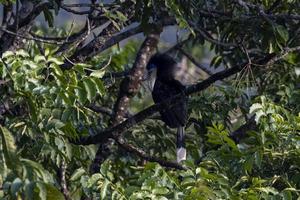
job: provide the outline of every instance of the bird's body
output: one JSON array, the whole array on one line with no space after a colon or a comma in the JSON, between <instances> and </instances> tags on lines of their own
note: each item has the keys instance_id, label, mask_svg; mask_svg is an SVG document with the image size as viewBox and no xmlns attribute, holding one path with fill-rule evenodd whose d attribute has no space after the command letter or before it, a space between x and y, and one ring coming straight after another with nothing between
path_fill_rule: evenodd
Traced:
<instances>
[{"instance_id":1,"label":"bird's body","mask_svg":"<svg viewBox=\"0 0 300 200\"><path fill-rule=\"evenodd\" d=\"M177 80L171 80L163 81L165 80L156 79L152 93L152 96L155 103L159 103L163 101L181 93L182 97L177 99L178 100L175 105L170 105L169 109L161 110L160 112L162 121L164 121L166 125L170 127L171 128L176 128L180 126L185 126L187 117L186 98L184 94L184 91L185 87Z\"/></svg>"},{"instance_id":2,"label":"bird's body","mask_svg":"<svg viewBox=\"0 0 300 200\"><path fill-rule=\"evenodd\" d=\"M157 54L150 59L147 68L149 72L154 68L156 73L154 85L152 92L152 96L155 103L160 103L176 95L180 94L180 96L174 105L170 105L165 108L167 109L160 110L161 119L165 124L171 128L177 128L177 161L179 162L186 159L186 154L184 136L184 127L186 123L187 119L187 97L184 92L185 86L175 79L175 72L177 65L173 58L167 55L163 54Z\"/></svg>"}]
</instances>

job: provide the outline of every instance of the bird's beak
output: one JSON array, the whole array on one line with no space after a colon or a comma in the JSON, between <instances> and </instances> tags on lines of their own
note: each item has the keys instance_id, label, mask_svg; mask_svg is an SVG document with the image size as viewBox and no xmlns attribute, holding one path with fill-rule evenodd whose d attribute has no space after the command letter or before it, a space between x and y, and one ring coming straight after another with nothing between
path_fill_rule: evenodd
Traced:
<instances>
[{"instance_id":1,"label":"bird's beak","mask_svg":"<svg viewBox=\"0 0 300 200\"><path fill-rule=\"evenodd\" d=\"M150 70L145 70L145 72L143 76L143 81L146 81L150 79L152 74L154 70L152 69Z\"/></svg>"},{"instance_id":2,"label":"bird's beak","mask_svg":"<svg viewBox=\"0 0 300 200\"><path fill-rule=\"evenodd\" d=\"M147 88L151 91L153 90L154 85L156 78L156 69L154 68L155 69L146 70L144 75L143 77L143 81L147 82L146 83Z\"/></svg>"}]
</instances>

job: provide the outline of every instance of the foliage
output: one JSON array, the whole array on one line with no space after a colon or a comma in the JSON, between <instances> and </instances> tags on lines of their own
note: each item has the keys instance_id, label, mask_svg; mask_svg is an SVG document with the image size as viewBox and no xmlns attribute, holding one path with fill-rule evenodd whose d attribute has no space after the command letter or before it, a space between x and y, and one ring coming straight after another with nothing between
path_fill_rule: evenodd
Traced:
<instances>
[{"instance_id":1,"label":"foliage","mask_svg":"<svg viewBox=\"0 0 300 200\"><path fill-rule=\"evenodd\" d=\"M281 52L289 48L299 45L299 20L280 17L280 14L298 14L300 7L298 1L288 1L277 4L276 1L249 1L250 4L239 5L236 1L145 1L127 1L134 4L134 20L140 23L146 36L152 28L155 17L174 17L176 25L184 32L182 39L189 33L192 40L183 47L185 51L198 53L208 49L213 56L209 68L213 71L247 64L235 77L220 81L198 94L190 96L189 105L189 114L193 122L186 126L188 158L183 164L187 169L181 170L164 167L156 163L144 161L136 155L115 146L111 147L111 154L102 164L99 172L91 173L90 168L97 150L97 145L75 145L69 140L90 135L94 135L111 126L111 115L95 111L91 106L97 106L112 109L118 95L120 79L112 77L114 73L126 71L131 68L141 42L132 40L120 45L114 45L96 56L81 62L75 62L71 68L65 69L64 65L71 61L66 58L82 46L75 44L64 54L58 54L59 45L26 40L24 46L15 50L7 50L1 54L0 65L0 199L85 199L187 199L283 199L290 200L299 198L300 190L300 108L298 104L300 96L299 79L299 53L291 53L271 66L261 66L257 63L250 63L268 54ZM158 120L150 118L128 129L125 134L126 142L142 149L150 156L157 157L167 160L175 160L175 133ZM102 17L109 20L118 32L127 25L129 16L117 10L124 1L114 1L112 11L102 4L103 13ZM253 115L257 129L247 130L247 136L237 143L231 136L231 132L251 119ZM150 100L144 98L147 92L143 87L130 103L130 112L143 110ZM64 38L69 36L68 30L46 29L36 26L33 30L36 35L48 34ZM60 11L58 1L49 1L52 7L43 10L48 25L52 27L55 14ZM69 194L64 191L64 184L68 188ZM0 1L2 4L14 1ZM270 11L262 14L262 9ZM205 13L211 17L202 17Z\"/></svg>"}]
</instances>

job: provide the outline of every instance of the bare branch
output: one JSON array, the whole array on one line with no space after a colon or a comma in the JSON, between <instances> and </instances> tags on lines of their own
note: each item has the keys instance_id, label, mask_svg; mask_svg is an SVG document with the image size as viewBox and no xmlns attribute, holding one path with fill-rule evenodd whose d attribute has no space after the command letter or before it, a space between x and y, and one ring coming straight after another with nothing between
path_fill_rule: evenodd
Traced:
<instances>
[{"instance_id":1,"label":"bare branch","mask_svg":"<svg viewBox=\"0 0 300 200\"><path fill-rule=\"evenodd\" d=\"M75 61L79 60L83 61L89 58L91 58L103 51L111 47L116 44L125 39L141 32L142 32L141 27L138 26L111 37L108 39L101 45L95 43L95 45L94 46L91 42L89 45L82 48L78 50L68 59L72 61L73 62L77 62ZM72 66L73 65L69 63L65 63L62 67L64 69L70 69Z\"/></svg>"},{"instance_id":2,"label":"bare branch","mask_svg":"<svg viewBox=\"0 0 300 200\"><path fill-rule=\"evenodd\" d=\"M135 27L112 37L104 43L102 47L97 50L92 52L89 57L92 57L109 48L125 39L126 39L132 36L142 32L142 28L140 26L136 26L138 27Z\"/></svg>"},{"instance_id":3,"label":"bare branch","mask_svg":"<svg viewBox=\"0 0 300 200\"><path fill-rule=\"evenodd\" d=\"M76 3L72 4L61 4L65 7L98 7L102 8L100 7L105 7L114 5L113 3L109 4L103 4L105 5L98 4L82 3Z\"/></svg>"},{"instance_id":4,"label":"bare branch","mask_svg":"<svg viewBox=\"0 0 300 200\"><path fill-rule=\"evenodd\" d=\"M92 12L92 10L82 11L80 11L74 10L63 5L59 6L66 11L77 15L85 15L93 13Z\"/></svg>"},{"instance_id":5,"label":"bare branch","mask_svg":"<svg viewBox=\"0 0 300 200\"><path fill-rule=\"evenodd\" d=\"M114 112L110 109L106 107L102 107L94 105L89 105L91 106L87 106L88 108L95 112L105 114L109 116L111 116L113 113Z\"/></svg>"}]
</instances>

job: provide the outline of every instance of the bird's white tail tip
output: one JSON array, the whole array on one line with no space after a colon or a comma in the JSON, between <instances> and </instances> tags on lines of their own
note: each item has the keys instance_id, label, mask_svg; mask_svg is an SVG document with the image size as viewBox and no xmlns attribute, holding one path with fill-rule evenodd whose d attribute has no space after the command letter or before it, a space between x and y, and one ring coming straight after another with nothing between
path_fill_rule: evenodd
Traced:
<instances>
[{"instance_id":1,"label":"bird's white tail tip","mask_svg":"<svg viewBox=\"0 0 300 200\"><path fill-rule=\"evenodd\" d=\"M180 163L182 161L186 160L186 149L183 147L179 148L177 148L177 162Z\"/></svg>"}]
</instances>

